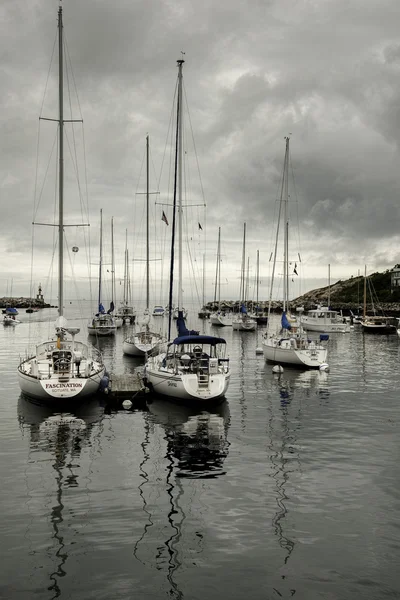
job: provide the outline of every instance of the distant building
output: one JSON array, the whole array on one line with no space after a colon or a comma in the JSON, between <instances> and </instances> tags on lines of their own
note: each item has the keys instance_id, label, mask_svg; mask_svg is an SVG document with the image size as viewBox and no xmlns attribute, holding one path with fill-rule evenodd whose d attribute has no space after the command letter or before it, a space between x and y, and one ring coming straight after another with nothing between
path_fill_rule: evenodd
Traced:
<instances>
[{"instance_id":1,"label":"distant building","mask_svg":"<svg viewBox=\"0 0 400 600\"><path fill-rule=\"evenodd\" d=\"M44 298L42 292L41 284L39 284L38 291L36 298L37 302L42 303L44 303Z\"/></svg>"},{"instance_id":2,"label":"distant building","mask_svg":"<svg viewBox=\"0 0 400 600\"><path fill-rule=\"evenodd\" d=\"M391 292L395 291L400 289L400 264L398 264L390 271L391 275Z\"/></svg>"}]
</instances>

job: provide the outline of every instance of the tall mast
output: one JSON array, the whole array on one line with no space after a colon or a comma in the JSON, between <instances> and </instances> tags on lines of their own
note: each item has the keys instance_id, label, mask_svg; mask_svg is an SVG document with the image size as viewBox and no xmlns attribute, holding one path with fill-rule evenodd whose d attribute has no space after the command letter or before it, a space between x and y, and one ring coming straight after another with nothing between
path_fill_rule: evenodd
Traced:
<instances>
[{"instance_id":1,"label":"tall mast","mask_svg":"<svg viewBox=\"0 0 400 600\"><path fill-rule=\"evenodd\" d=\"M246 223L244 223L243 243L242 254L241 276L240 297L240 299L243 303L245 299L245 267L246 263L245 258L245 254L246 232Z\"/></svg>"},{"instance_id":2,"label":"tall mast","mask_svg":"<svg viewBox=\"0 0 400 600\"><path fill-rule=\"evenodd\" d=\"M179 108L178 117L178 239L179 237L178 246L178 266L179 278L178 301L178 310L183 310L183 299L182 282L183 278L182 235L182 163L183 153L182 142L183 138L182 125L182 89L183 85L182 76L182 70L184 59L177 60L179 69L178 74L178 104Z\"/></svg>"},{"instance_id":3,"label":"tall mast","mask_svg":"<svg viewBox=\"0 0 400 600\"><path fill-rule=\"evenodd\" d=\"M288 188L289 154L289 137L286 137L286 146L284 170L284 290L283 309L284 311L288 310L289 304L289 295L288 288L289 284L288 263L288 216Z\"/></svg>"},{"instance_id":4,"label":"tall mast","mask_svg":"<svg viewBox=\"0 0 400 600\"><path fill-rule=\"evenodd\" d=\"M127 305L128 301L128 255L127 234L127 228L126 230L126 234L125 255L124 276L124 296L123 301L124 305Z\"/></svg>"},{"instance_id":5,"label":"tall mast","mask_svg":"<svg viewBox=\"0 0 400 600\"><path fill-rule=\"evenodd\" d=\"M102 209L100 209L100 243L99 241L100 246L99 267L99 280L98 299L98 306L100 306L101 300L101 296L102 276Z\"/></svg>"},{"instance_id":6,"label":"tall mast","mask_svg":"<svg viewBox=\"0 0 400 600\"><path fill-rule=\"evenodd\" d=\"M62 8L60 5L58 13L59 47L59 226L59 252L58 295L58 312L59 316L63 316L64 308L64 280L63 257L63 244L64 232L63 209L64 174L63 129L64 125L63 112L63 35Z\"/></svg>"},{"instance_id":7,"label":"tall mast","mask_svg":"<svg viewBox=\"0 0 400 600\"><path fill-rule=\"evenodd\" d=\"M256 290L256 303L258 309L259 297L259 250L257 250L257 271Z\"/></svg>"},{"instance_id":8,"label":"tall mast","mask_svg":"<svg viewBox=\"0 0 400 600\"><path fill-rule=\"evenodd\" d=\"M364 279L364 292L363 311L363 317L365 320L367 311L366 292L366 284L367 280L366 273L366 266L365 264Z\"/></svg>"},{"instance_id":9,"label":"tall mast","mask_svg":"<svg viewBox=\"0 0 400 600\"><path fill-rule=\"evenodd\" d=\"M175 150L174 186L173 205L173 213L172 224L171 245L169 299L168 339L171 339L171 332L173 305L173 291L174 275L175 253L175 238L176 222L177 200L177 186L178 188L178 217L180 225L178 226L179 238L179 269L178 312L181 308L182 304L182 286L181 282L182 274L182 218L181 214L182 202L182 191L181 166L182 162L181 149L181 124L182 120L181 115L182 109L181 105L182 95L182 66L185 60L181 59L177 61L179 70L178 75L177 119L176 129Z\"/></svg>"},{"instance_id":10,"label":"tall mast","mask_svg":"<svg viewBox=\"0 0 400 600\"><path fill-rule=\"evenodd\" d=\"M216 302L218 297L218 309L220 306L220 235L221 229L219 226L218 230L218 234L217 255L216 267L215 286L214 299L214 303Z\"/></svg>"},{"instance_id":11,"label":"tall mast","mask_svg":"<svg viewBox=\"0 0 400 600\"><path fill-rule=\"evenodd\" d=\"M149 289L149 134L146 137L146 308L149 309L149 305L150 301L149 298L150 294Z\"/></svg>"},{"instance_id":12,"label":"tall mast","mask_svg":"<svg viewBox=\"0 0 400 600\"><path fill-rule=\"evenodd\" d=\"M330 306L330 264L328 264L328 309Z\"/></svg>"},{"instance_id":13,"label":"tall mast","mask_svg":"<svg viewBox=\"0 0 400 600\"><path fill-rule=\"evenodd\" d=\"M113 220L113 216L111 219L111 260L112 290L112 311L114 310L115 296L115 267L114 246L114 237Z\"/></svg>"}]
</instances>

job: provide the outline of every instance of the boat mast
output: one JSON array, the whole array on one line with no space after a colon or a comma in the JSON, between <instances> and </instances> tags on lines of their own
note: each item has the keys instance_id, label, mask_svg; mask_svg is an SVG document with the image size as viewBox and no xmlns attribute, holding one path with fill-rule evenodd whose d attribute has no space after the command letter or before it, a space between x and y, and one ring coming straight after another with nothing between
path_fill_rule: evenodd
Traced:
<instances>
[{"instance_id":1,"label":"boat mast","mask_svg":"<svg viewBox=\"0 0 400 600\"><path fill-rule=\"evenodd\" d=\"M185 60L181 59L177 61L179 70L178 73L178 86L177 109L177 117L175 147L175 158L174 181L173 210L171 241L170 273L169 294L169 308L168 331L168 339L171 339L171 332L173 305L173 291L174 275L175 253L175 243L177 195L178 175L179 162L181 134L180 135L181 125L181 104L182 70L182 66ZM181 285L179 285L178 295L181 299ZM179 196L181 196L182 189L180 184ZM178 207L181 202L180 198L180 203L178 199ZM182 262L181 257L180 259L180 265ZM179 309L179 300L178 302L178 311ZM181 243L181 236L179 236L180 240ZM179 219L181 213L179 212Z\"/></svg>"},{"instance_id":2,"label":"boat mast","mask_svg":"<svg viewBox=\"0 0 400 600\"><path fill-rule=\"evenodd\" d=\"M216 302L218 297L218 308L220 308L220 235L221 229L219 226L218 231L218 235L217 254L216 269L215 284L214 301L214 305Z\"/></svg>"},{"instance_id":3,"label":"boat mast","mask_svg":"<svg viewBox=\"0 0 400 600\"><path fill-rule=\"evenodd\" d=\"M100 209L100 243L99 241L100 246L99 267L99 279L98 300L98 310L101 310L99 309L101 302L101 297L102 275L102 209Z\"/></svg>"},{"instance_id":4,"label":"boat mast","mask_svg":"<svg viewBox=\"0 0 400 600\"><path fill-rule=\"evenodd\" d=\"M244 223L243 243L242 254L241 275L240 296L240 300L243 304L245 300L245 277L246 279L245 272L246 266L245 254L246 232L246 223Z\"/></svg>"},{"instance_id":5,"label":"boat mast","mask_svg":"<svg viewBox=\"0 0 400 600\"><path fill-rule=\"evenodd\" d=\"M177 60L179 69L178 76L178 104L179 108L178 117L178 239L179 237L178 246L178 266L179 272L178 307L178 311L183 310L183 298L182 281L183 277L182 236L182 160L183 154L182 141L183 139L182 124L182 70L184 59Z\"/></svg>"},{"instance_id":6,"label":"boat mast","mask_svg":"<svg viewBox=\"0 0 400 600\"><path fill-rule=\"evenodd\" d=\"M149 287L149 134L146 137L146 306L149 310L150 301L149 296L150 296Z\"/></svg>"},{"instance_id":7,"label":"boat mast","mask_svg":"<svg viewBox=\"0 0 400 600\"><path fill-rule=\"evenodd\" d=\"M111 312L113 312L115 307L114 305L115 301L116 288L115 287L115 267L114 244L114 237L113 216L111 219L111 247L112 245L111 252L111 268L112 282L111 280L112 288L112 298L111 300L112 304L110 308L112 308Z\"/></svg>"},{"instance_id":8,"label":"boat mast","mask_svg":"<svg viewBox=\"0 0 400 600\"><path fill-rule=\"evenodd\" d=\"M58 312L59 316L63 316L64 308L64 279L63 258L64 232L63 209L64 174L64 161L63 138L64 119L63 116L63 35L62 8L60 5L58 13L59 47L59 225L58 223L59 231L59 262L58 285Z\"/></svg>"},{"instance_id":9,"label":"boat mast","mask_svg":"<svg viewBox=\"0 0 400 600\"><path fill-rule=\"evenodd\" d=\"M268 321L268 331L270 324L270 318L272 303L273 288L275 276L277 257L278 246L280 229L282 210L282 205L284 201L285 181L286 177L285 176L286 171L287 157L289 149L288 146L288 142L289 138L285 137L286 145L284 161L284 165L281 183L281 187L279 207L276 232L275 237L275 242L273 254L271 253L270 261L273 255L273 264L271 278L269 297L268 304L268 315L267 313ZM284 276L283 288L284 286L283 305L283 310L287 309L286 308L285 295L285 278ZM284 259L284 270L286 263Z\"/></svg>"},{"instance_id":10,"label":"boat mast","mask_svg":"<svg viewBox=\"0 0 400 600\"><path fill-rule=\"evenodd\" d=\"M330 307L330 264L328 264L328 310Z\"/></svg>"},{"instance_id":11,"label":"boat mast","mask_svg":"<svg viewBox=\"0 0 400 600\"><path fill-rule=\"evenodd\" d=\"M367 313L366 306L367 308L366 299L366 280L367 282L366 273L366 266L365 264L364 281L364 292L363 311L363 317L365 321L366 315L366 311Z\"/></svg>"},{"instance_id":12,"label":"boat mast","mask_svg":"<svg viewBox=\"0 0 400 600\"><path fill-rule=\"evenodd\" d=\"M257 272L256 291L256 306L258 310L259 298L259 250L257 250Z\"/></svg>"},{"instance_id":13,"label":"boat mast","mask_svg":"<svg viewBox=\"0 0 400 600\"><path fill-rule=\"evenodd\" d=\"M286 147L284 169L284 289L283 310L286 311L289 309L289 293L288 289L289 285L288 250L288 229L289 225L288 218L288 188L289 154L289 137L286 137Z\"/></svg>"},{"instance_id":14,"label":"boat mast","mask_svg":"<svg viewBox=\"0 0 400 600\"><path fill-rule=\"evenodd\" d=\"M124 276L124 295L123 302L125 306L127 305L128 301L128 257L127 236L127 228L126 230L126 234L125 255Z\"/></svg>"}]
</instances>

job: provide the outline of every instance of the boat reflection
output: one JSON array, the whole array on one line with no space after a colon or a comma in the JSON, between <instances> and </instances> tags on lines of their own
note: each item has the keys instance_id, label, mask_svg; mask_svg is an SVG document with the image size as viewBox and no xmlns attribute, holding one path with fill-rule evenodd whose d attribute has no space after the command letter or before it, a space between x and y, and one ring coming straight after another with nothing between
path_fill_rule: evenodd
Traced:
<instances>
[{"instance_id":1,"label":"boat reflection","mask_svg":"<svg viewBox=\"0 0 400 600\"><path fill-rule=\"evenodd\" d=\"M141 445L143 454L140 464L140 471L142 479L139 490L146 519L141 536L135 544L134 557L143 564L154 561L158 571L165 571L169 587L168 593L171 598L182 599L183 594L179 587L178 574L188 548L198 548L197 553L202 553L204 533L200 522L193 528L193 521L199 519L199 506L202 506L196 491L201 492L203 484L188 481L214 478L224 475L223 464L228 452L229 407L227 402L207 411L155 398L148 406L148 412L144 413L145 427L144 439ZM165 482L158 488L166 491L155 505L153 493L155 480ZM165 444L164 460L160 462L159 443ZM185 521L189 515L190 525L185 529ZM160 542L160 534L164 541ZM161 441L159 435L160 431L162 435Z\"/></svg>"},{"instance_id":2,"label":"boat reflection","mask_svg":"<svg viewBox=\"0 0 400 600\"><path fill-rule=\"evenodd\" d=\"M274 379L277 383L282 401L289 399L292 400L296 391L303 391L302 396L307 398L312 396L316 396L322 400L326 400L330 397L329 382L329 372L316 370L309 370L301 372L295 369L290 369L286 368L283 373L274 375Z\"/></svg>"},{"instance_id":3,"label":"boat reflection","mask_svg":"<svg viewBox=\"0 0 400 600\"><path fill-rule=\"evenodd\" d=\"M228 452L228 446L227 433L229 425L229 406L226 401L219 405L214 407L207 411L162 400L154 399L148 406L149 413L153 417L153 421L162 425L165 431L165 439L167 443L167 454L174 462L175 477L202 478L214 478L224 474L223 464Z\"/></svg>"},{"instance_id":4,"label":"boat reflection","mask_svg":"<svg viewBox=\"0 0 400 600\"><path fill-rule=\"evenodd\" d=\"M32 402L21 394L18 401L18 419L22 433L29 432L30 452L37 452L48 453L52 458L51 466L53 470L55 488L48 492L55 499L50 509L50 514L41 513L38 517L50 523L52 528L52 537L55 542L54 569L49 575L50 583L47 589L53 593L52 598L58 598L61 594L60 582L66 574L69 544L65 540L66 536L70 530L63 524L66 501L63 497L67 488L79 487L80 458L83 447L92 444L90 440L93 429L93 425L101 420L103 413L102 407L95 398L77 407L74 412L53 412L48 406ZM47 462L41 458L29 461L35 474L35 481L41 480L37 476L37 468L43 469L42 480L46 475Z\"/></svg>"}]
</instances>

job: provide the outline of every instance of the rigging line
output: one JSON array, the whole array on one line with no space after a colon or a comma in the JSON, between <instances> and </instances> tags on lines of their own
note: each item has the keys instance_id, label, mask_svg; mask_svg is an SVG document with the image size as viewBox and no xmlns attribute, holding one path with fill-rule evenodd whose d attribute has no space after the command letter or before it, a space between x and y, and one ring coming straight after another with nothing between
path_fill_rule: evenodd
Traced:
<instances>
[{"instance_id":1,"label":"rigging line","mask_svg":"<svg viewBox=\"0 0 400 600\"><path fill-rule=\"evenodd\" d=\"M72 128L73 132L76 166L77 178L79 193L81 203L80 205L82 218L82 222L90 222L89 213L89 200L87 174L87 169L86 152L85 139L83 123L83 118L74 72L72 68L72 63L65 31L63 37L65 53L64 51L66 69L68 93L70 101L70 107L72 107L69 73L71 73L72 82L78 108L78 112L82 122L83 155L84 159L84 172L86 196L86 206L83 201L83 197L79 175L78 162L76 150L75 132L74 125ZM87 258L89 281L89 285L90 295L92 295L91 261L90 228L86 237L86 232L83 233L85 242L85 254ZM71 119L72 117L72 109L71 111Z\"/></svg>"},{"instance_id":2,"label":"rigging line","mask_svg":"<svg viewBox=\"0 0 400 600\"><path fill-rule=\"evenodd\" d=\"M57 153L56 157L58 160L58 128L57 128L50 154L41 186L41 187L37 201L36 206L34 205L33 221L35 221L39 208L40 203L42 199L45 184L49 172L50 164L52 164L53 155L56 147L57 149ZM38 164L37 169L38 171Z\"/></svg>"},{"instance_id":3,"label":"rigging line","mask_svg":"<svg viewBox=\"0 0 400 600\"><path fill-rule=\"evenodd\" d=\"M200 182L201 189L202 193L202 197L205 205L205 197L203 185L201 177L200 169L199 164L197 152L194 136L192 124L190 114L187 98L185 86L183 82L183 89L185 100L188 117L190 126L190 128L192 135L192 139L194 150L198 171Z\"/></svg>"},{"instance_id":4,"label":"rigging line","mask_svg":"<svg viewBox=\"0 0 400 600\"><path fill-rule=\"evenodd\" d=\"M146 149L145 147L142 156L142 160L139 172L139 176L136 183L136 187L134 195L136 200L133 203L133 222L136 223L137 219L137 208L136 195L138 195L138 190L141 182L144 164L145 164L146 154ZM138 252L139 244L139 237L137 234L134 238L134 245L133 243L134 254ZM143 223L144 211L144 206L142 206L142 212L141 223Z\"/></svg>"},{"instance_id":5,"label":"rigging line","mask_svg":"<svg viewBox=\"0 0 400 600\"><path fill-rule=\"evenodd\" d=\"M66 32L64 30L63 35L64 48L65 62L65 70L67 75L68 83L68 91L69 89L69 79L68 75L71 71L71 75L74 91L75 89L75 95L78 106L78 111L81 118L83 121L83 117L80 104L74 73L72 66L72 61L70 56L69 49L67 42ZM68 67L68 62L69 64L69 70ZM69 105L72 106L72 104Z\"/></svg>"},{"instance_id":6,"label":"rigging line","mask_svg":"<svg viewBox=\"0 0 400 600\"><path fill-rule=\"evenodd\" d=\"M173 126L175 109L175 105L177 93L178 85L178 81L176 81L175 88L169 122L164 150L163 156L161 164L159 180L158 181L157 188L159 191L160 187L160 183L163 170L164 162L166 154L167 148L167 143L169 138L170 132ZM172 136L172 131L171 133L171 138Z\"/></svg>"},{"instance_id":7,"label":"rigging line","mask_svg":"<svg viewBox=\"0 0 400 600\"><path fill-rule=\"evenodd\" d=\"M53 48L50 60L49 69L47 75L44 92L43 94L41 108L40 107L39 118L42 116L43 109L44 105L44 102L46 97L48 84L50 76L51 68L52 65L55 52L56 45L58 40L58 32L57 30L54 41Z\"/></svg>"}]
</instances>

